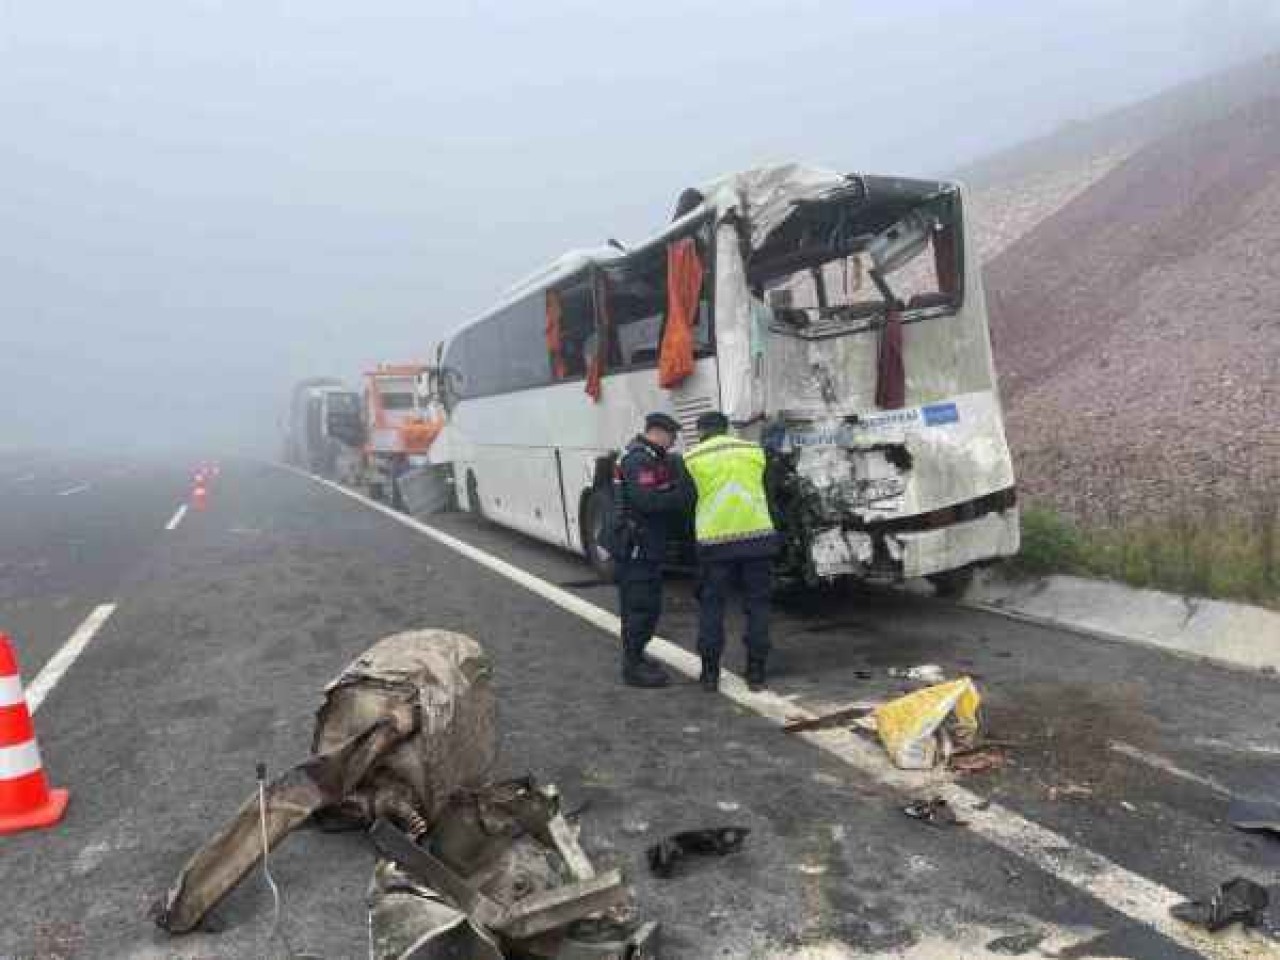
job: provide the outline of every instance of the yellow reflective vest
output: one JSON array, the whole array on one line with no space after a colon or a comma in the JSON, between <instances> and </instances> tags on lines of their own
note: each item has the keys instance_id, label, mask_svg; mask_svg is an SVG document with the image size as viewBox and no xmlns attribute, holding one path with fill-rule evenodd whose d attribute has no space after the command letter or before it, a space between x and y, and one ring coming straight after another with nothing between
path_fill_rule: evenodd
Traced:
<instances>
[{"instance_id":1,"label":"yellow reflective vest","mask_svg":"<svg viewBox=\"0 0 1280 960\"><path fill-rule=\"evenodd\" d=\"M764 484L765 455L761 445L722 434L701 442L688 452L684 459L686 468L694 482L697 493L695 521L696 537L701 555L752 556L768 555L776 551L777 538L770 512Z\"/></svg>"}]
</instances>

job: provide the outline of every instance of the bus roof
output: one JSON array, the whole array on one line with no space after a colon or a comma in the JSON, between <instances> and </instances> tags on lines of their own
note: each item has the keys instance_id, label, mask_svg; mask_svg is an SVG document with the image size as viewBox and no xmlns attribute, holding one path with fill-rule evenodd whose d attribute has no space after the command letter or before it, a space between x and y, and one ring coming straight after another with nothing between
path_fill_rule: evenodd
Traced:
<instances>
[{"instance_id":1,"label":"bus roof","mask_svg":"<svg viewBox=\"0 0 1280 960\"><path fill-rule=\"evenodd\" d=\"M446 341L526 296L551 287L593 265L604 265L659 245L703 218L714 217L717 221L734 210L747 214L753 248L759 248L771 233L801 205L843 196L891 209L912 207L941 194L959 191L957 183L887 176L845 174L796 162L758 167L717 177L696 190L702 201L656 233L623 251L610 246L573 250L521 279L507 291L499 302L452 331Z\"/></svg>"}]
</instances>

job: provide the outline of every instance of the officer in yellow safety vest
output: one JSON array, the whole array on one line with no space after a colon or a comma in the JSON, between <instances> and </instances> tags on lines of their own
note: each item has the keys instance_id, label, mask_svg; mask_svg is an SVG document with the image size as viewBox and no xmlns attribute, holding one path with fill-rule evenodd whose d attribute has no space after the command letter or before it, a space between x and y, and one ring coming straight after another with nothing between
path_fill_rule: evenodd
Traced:
<instances>
[{"instance_id":1,"label":"officer in yellow safety vest","mask_svg":"<svg viewBox=\"0 0 1280 960\"><path fill-rule=\"evenodd\" d=\"M724 615L727 596L735 580L741 585L746 622L747 682L753 690L765 685L769 638L769 622L772 560L781 543L771 515L764 482L766 459L761 445L729 435L729 421L723 413L713 412L700 415L696 425L701 441L685 456L685 465L696 487L695 527L701 573L698 595L700 608L698 642L702 663L700 683L709 692L718 689L721 653L724 645Z\"/></svg>"}]
</instances>

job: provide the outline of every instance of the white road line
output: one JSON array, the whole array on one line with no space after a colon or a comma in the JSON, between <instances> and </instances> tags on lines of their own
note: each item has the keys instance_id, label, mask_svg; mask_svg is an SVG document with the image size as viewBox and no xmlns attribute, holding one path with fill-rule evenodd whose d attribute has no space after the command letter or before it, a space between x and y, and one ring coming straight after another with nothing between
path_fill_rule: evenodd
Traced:
<instances>
[{"instance_id":1,"label":"white road line","mask_svg":"<svg viewBox=\"0 0 1280 960\"><path fill-rule=\"evenodd\" d=\"M1212 934L1171 918L1169 907L1186 899L1184 895L1137 874L998 803L987 800L939 775L928 776L894 769L879 748L847 730L834 729L807 732L795 735L880 783L904 792L940 794L962 815L968 830L1063 882L1076 887L1116 911L1211 960L1237 960L1244 955L1256 960L1268 957L1280 959L1280 945L1261 936L1235 929ZM342 494L438 542L588 622L616 638L621 624L617 616L470 544L328 480L288 466L282 467ZM724 670L720 692L734 702L779 726L787 719L814 715L769 691L751 692L741 678ZM695 679L701 670L698 656L664 639L655 637L647 651L680 673Z\"/></svg>"},{"instance_id":2,"label":"white road line","mask_svg":"<svg viewBox=\"0 0 1280 960\"><path fill-rule=\"evenodd\" d=\"M83 483L59 492L58 495L63 497L77 494L91 489L91 484L87 483Z\"/></svg>"},{"instance_id":3,"label":"white road line","mask_svg":"<svg viewBox=\"0 0 1280 960\"><path fill-rule=\"evenodd\" d=\"M98 605L85 619L63 645L45 665L27 690L28 709L33 715L48 695L69 669L95 635L116 609L116 603Z\"/></svg>"},{"instance_id":4,"label":"white road line","mask_svg":"<svg viewBox=\"0 0 1280 960\"><path fill-rule=\"evenodd\" d=\"M166 525L165 530L170 531L175 530L184 517L188 509L188 505L184 503L180 505Z\"/></svg>"},{"instance_id":5,"label":"white road line","mask_svg":"<svg viewBox=\"0 0 1280 960\"><path fill-rule=\"evenodd\" d=\"M1166 758L1122 741L1113 741L1108 744L1111 751L1142 763L1152 768L1176 777L1205 787L1216 793L1229 798L1233 796L1232 791L1219 781L1214 778L1189 771Z\"/></svg>"}]
</instances>

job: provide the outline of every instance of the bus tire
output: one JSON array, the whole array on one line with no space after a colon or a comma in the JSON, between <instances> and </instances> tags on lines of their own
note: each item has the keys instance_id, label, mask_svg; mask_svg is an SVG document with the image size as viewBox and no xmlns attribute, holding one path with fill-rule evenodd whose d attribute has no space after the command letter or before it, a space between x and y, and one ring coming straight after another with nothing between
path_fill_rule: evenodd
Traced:
<instances>
[{"instance_id":1,"label":"bus tire","mask_svg":"<svg viewBox=\"0 0 1280 960\"><path fill-rule=\"evenodd\" d=\"M478 520L484 520L483 507L479 496L477 480L473 471L468 470L466 482L467 498L467 512L474 518Z\"/></svg>"},{"instance_id":2,"label":"bus tire","mask_svg":"<svg viewBox=\"0 0 1280 960\"><path fill-rule=\"evenodd\" d=\"M597 488L588 493L583 510L582 531L583 550L585 558L595 573L602 581L613 582L616 574L616 564L607 545L607 533L614 510L612 492L602 488Z\"/></svg>"},{"instance_id":3,"label":"bus tire","mask_svg":"<svg viewBox=\"0 0 1280 960\"><path fill-rule=\"evenodd\" d=\"M974 570L972 566L966 566L930 575L927 578L933 586L937 596L948 599L958 599L964 596L971 586L974 576Z\"/></svg>"}]
</instances>

